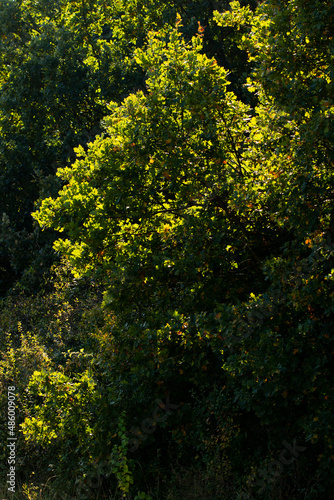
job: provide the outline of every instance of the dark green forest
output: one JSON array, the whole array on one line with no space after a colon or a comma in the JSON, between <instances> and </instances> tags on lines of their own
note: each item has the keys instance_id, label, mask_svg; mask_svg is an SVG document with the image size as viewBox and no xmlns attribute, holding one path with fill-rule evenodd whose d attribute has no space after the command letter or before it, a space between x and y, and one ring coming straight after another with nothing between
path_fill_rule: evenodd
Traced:
<instances>
[{"instance_id":1,"label":"dark green forest","mask_svg":"<svg viewBox=\"0 0 334 500\"><path fill-rule=\"evenodd\" d=\"M107 499L112 500L334 500L334 151L334 3L330 0L217 0L0 0L0 496L7 500Z\"/></svg>"}]
</instances>

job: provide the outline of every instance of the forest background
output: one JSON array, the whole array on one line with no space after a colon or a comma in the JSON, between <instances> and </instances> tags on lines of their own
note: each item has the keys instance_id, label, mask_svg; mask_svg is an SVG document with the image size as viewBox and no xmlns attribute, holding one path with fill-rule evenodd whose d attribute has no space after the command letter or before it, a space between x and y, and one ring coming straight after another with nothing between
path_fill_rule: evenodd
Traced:
<instances>
[{"instance_id":1,"label":"forest background","mask_svg":"<svg viewBox=\"0 0 334 500\"><path fill-rule=\"evenodd\" d=\"M186 0L0 0L0 318L1 496L20 499L253 499L334 499L333 372L333 279L334 44L333 39L334 3L322 0L209 1ZM9 429L15 433L15 494L9 490ZM15 393L15 427L8 427L9 392Z\"/></svg>"}]
</instances>

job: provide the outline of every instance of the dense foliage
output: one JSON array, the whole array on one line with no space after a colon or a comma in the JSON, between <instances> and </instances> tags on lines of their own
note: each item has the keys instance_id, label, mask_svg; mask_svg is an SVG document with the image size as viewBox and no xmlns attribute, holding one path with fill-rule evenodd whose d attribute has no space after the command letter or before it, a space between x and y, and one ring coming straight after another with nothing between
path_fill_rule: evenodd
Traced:
<instances>
[{"instance_id":1,"label":"dense foliage","mask_svg":"<svg viewBox=\"0 0 334 500\"><path fill-rule=\"evenodd\" d=\"M334 44L331 32L334 10L332 2L266 0L262 2L157 1L74 2L1 0L0 149L2 310L0 328L0 401L5 409L8 385L17 387L17 431L21 457L16 466L23 498L34 498L37 489L60 498L195 499L264 498L327 499L334 495L333 375L334 288L333 251L333 138L334 132L333 73ZM2 443L6 443L7 423L1 422ZM0 452L5 465L7 450L5 444Z\"/></svg>"}]
</instances>

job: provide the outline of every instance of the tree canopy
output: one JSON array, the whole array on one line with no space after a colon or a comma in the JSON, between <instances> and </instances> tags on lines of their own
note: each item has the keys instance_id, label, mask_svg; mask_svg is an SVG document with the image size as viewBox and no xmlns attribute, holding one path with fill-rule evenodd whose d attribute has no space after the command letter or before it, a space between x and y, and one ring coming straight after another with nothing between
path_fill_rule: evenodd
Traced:
<instances>
[{"instance_id":1,"label":"tree canopy","mask_svg":"<svg viewBox=\"0 0 334 500\"><path fill-rule=\"evenodd\" d=\"M310 1L214 2L98 2L1 2L1 10L0 187L3 191L2 270L24 274L14 290L23 290L18 300L32 309L23 333L12 292L3 302L3 331L15 332L4 344L5 361L0 366L2 380L22 380L22 446L43 450L46 462L54 454L58 460L53 469L76 495L94 496L96 481L101 494L116 488L115 498L180 498L185 494L178 482L199 476L190 498L327 498L333 487L333 214L333 70L334 44L331 30L334 8L331 2ZM39 266L47 270L56 255L59 263L32 296ZM32 351L38 371L26 367L25 353ZM85 480L74 483L68 468L69 462ZM172 477L175 490L165 488Z\"/></svg>"}]
</instances>

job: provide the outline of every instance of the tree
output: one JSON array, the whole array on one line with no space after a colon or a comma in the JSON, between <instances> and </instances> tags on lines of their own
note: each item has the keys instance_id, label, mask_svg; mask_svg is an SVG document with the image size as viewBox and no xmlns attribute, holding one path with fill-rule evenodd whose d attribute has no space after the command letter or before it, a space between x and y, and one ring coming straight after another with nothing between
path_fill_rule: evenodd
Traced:
<instances>
[{"instance_id":1,"label":"tree","mask_svg":"<svg viewBox=\"0 0 334 500\"><path fill-rule=\"evenodd\" d=\"M217 22L242 26L238 44L252 52L255 69L248 88L257 93L258 105L253 110L227 91L227 74L215 61L201 54L202 44L199 36L186 46L178 30L150 35L147 49L135 51L136 62L147 72L147 91L131 95L120 104L110 104L110 115L105 120L105 131L86 151L77 149L78 158L72 167L60 170L59 174L67 183L56 199L45 199L34 216L43 226L66 232L69 238L57 240L56 248L67 256L78 276L87 273L103 275L106 288L105 303L116 314L117 320L112 346L120 352L118 359L124 363L124 387L144 386L144 374L137 363L155 355L165 382L169 388L178 380L185 399L197 385L194 374L205 359L208 373L199 381L208 388L215 376L224 387L215 398L220 410L229 411L243 431L232 441L236 450L241 450L251 425L256 429L263 445L252 443L250 465L258 453L271 453L264 435L273 424L272 443L277 449L289 418L287 408L295 415L288 434L302 435L320 461L319 469L311 460L316 481L331 468L330 451L333 439L328 416L328 402L333 396L329 379L332 341L328 333L333 327L331 256L332 173L331 168L331 108L311 88L309 97L301 97L299 91L304 82L303 59L306 48L300 41L305 25L303 18L311 12L297 9L297 2L290 1L284 9L269 1L261 4L255 14L233 1L230 12L214 14ZM327 92L332 65L323 39L315 36L311 52L314 61L323 63L319 85ZM283 52L287 21L296 34L290 50L301 63L299 71L294 66L287 78ZM279 70L284 74L283 84L290 85L291 95L278 93ZM144 353L129 352L138 340L145 345ZM178 366L188 367L186 378L177 377ZM327 126L316 142L314 138L321 123ZM322 8L322 19L328 19L331 6ZM154 363L149 370L152 384L157 373ZM310 67L307 78L314 78ZM307 99L300 110L300 99ZM316 404L314 390L321 402Z\"/></svg>"},{"instance_id":2,"label":"tree","mask_svg":"<svg viewBox=\"0 0 334 500\"><path fill-rule=\"evenodd\" d=\"M253 218L241 216L228 205L236 183L244 184L248 174L240 160L246 143L249 109L227 90L226 72L214 60L202 55L200 37L193 38L191 47L187 47L179 32L173 31L166 44L165 35L150 35L147 51L136 50L136 60L149 74L146 84L148 93L139 92L126 98L121 105L110 104L110 114L105 120L106 134L97 138L90 146L86 154L82 148L75 150L80 159L71 167L57 171L67 184L56 199L45 199L35 216L44 227L49 226L59 231L65 230L70 239L58 240L55 248L66 254L78 273L98 269L111 279L113 292L109 290L110 300L116 301L119 295L121 311L133 298L161 303L160 293L163 288L167 295L162 302L168 305L168 295L188 301L188 305L197 303L203 293L207 296L206 307L216 292L218 300L223 300L227 289L225 278L245 260L258 261L256 243L252 232ZM226 250L226 246L241 248L237 261L233 251Z\"/></svg>"},{"instance_id":3,"label":"tree","mask_svg":"<svg viewBox=\"0 0 334 500\"><path fill-rule=\"evenodd\" d=\"M161 30L175 22L176 12L182 12L185 17L183 32L186 39L190 40L199 23L206 35L203 50L211 56L215 55L219 64L222 60L233 73L234 89L241 93L241 84L249 71L245 58L246 52L229 43L225 33L212 21L213 3L192 1L185 7L184 2L175 1L166 3L155 0L144 2L140 0L114 2L111 6L98 0L87 2L31 1L14 2L2 0L0 6L1 32L0 86L1 90L1 106L0 125L1 135L0 170L1 198L0 213L5 215L0 228L2 245L0 257L3 293L24 275L21 285L29 290L37 288L42 269L46 270L54 258L51 248L52 232L42 234L33 222L30 214L36 201L56 194L61 186L55 174L58 167L68 165L74 160L73 148L79 145L85 147L101 131L100 121L107 112L107 103L111 101L119 102L130 93L140 88L145 92L144 74L133 57L134 48L145 46L149 30Z\"/></svg>"}]
</instances>

